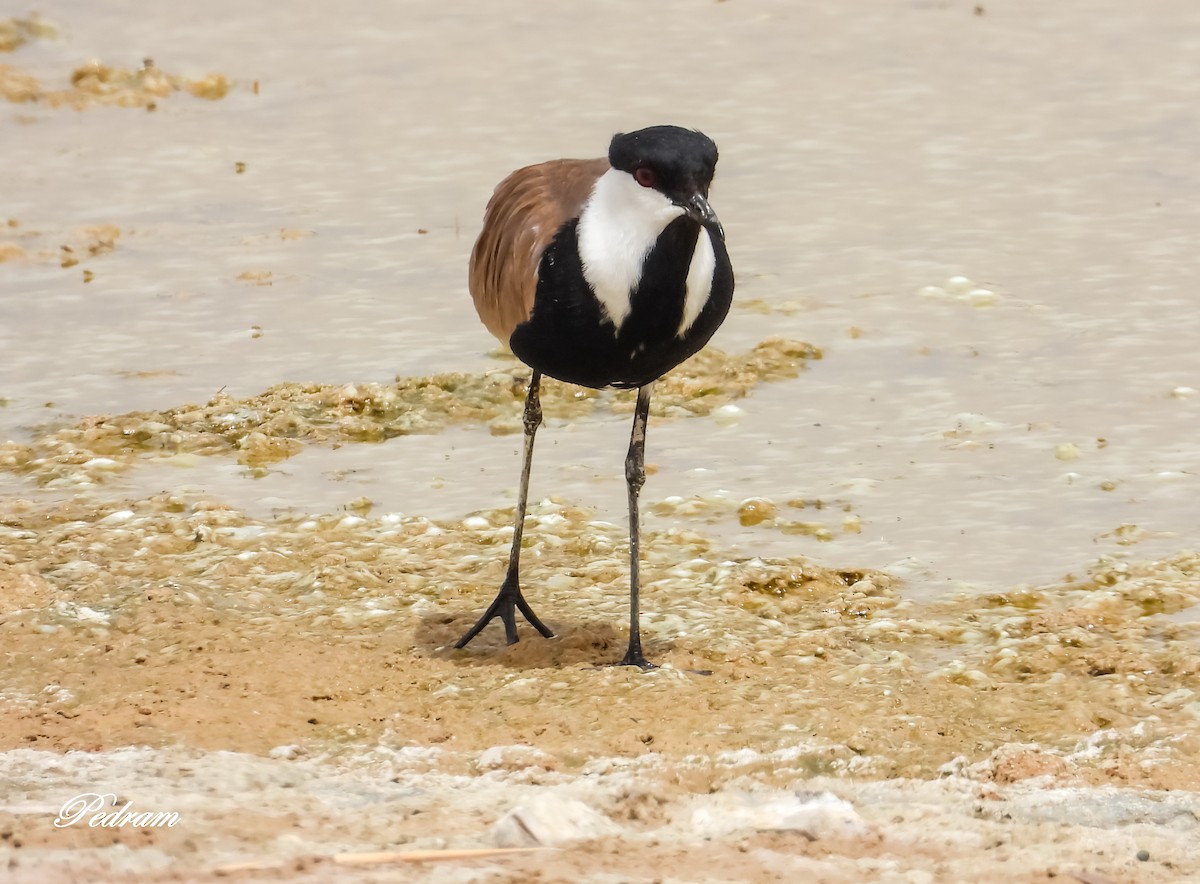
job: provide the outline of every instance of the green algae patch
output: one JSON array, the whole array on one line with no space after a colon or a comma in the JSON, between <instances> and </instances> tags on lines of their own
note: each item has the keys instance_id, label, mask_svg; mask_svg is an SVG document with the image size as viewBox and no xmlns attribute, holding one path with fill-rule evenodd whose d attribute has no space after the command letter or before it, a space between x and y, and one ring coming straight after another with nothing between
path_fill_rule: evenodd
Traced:
<instances>
[{"instance_id":1,"label":"green algae patch","mask_svg":"<svg viewBox=\"0 0 1200 884\"><path fill-rule=\"evenodd\" d=\"M527 369L510 368L481 374L451 373L398 379L392 384L280 384L259 395L241 398L220 394L203 405L187 405L167 410L89 417L76 424L43 433L28 444L12 442L0 444L0 469L32 476L42 485L68 486L99 482L139 457L170 457L182 455L233 455L250 467L262 467L296 455L306 443L333 445L383 441L400 435L436 433L453 424L484 423L496 434L519 432L528 378ZM808 360L821 358L818 348L799 342L770 337L746 353L731 355L707 349L658 382L651 410L657 417L702 416L750 393L758 384L797 377ZM547 380L542 389L543 412L551 419L572 420L598 413L629 414L636 398L633 391L598 390Z\"/></svg>"}]
</instances>

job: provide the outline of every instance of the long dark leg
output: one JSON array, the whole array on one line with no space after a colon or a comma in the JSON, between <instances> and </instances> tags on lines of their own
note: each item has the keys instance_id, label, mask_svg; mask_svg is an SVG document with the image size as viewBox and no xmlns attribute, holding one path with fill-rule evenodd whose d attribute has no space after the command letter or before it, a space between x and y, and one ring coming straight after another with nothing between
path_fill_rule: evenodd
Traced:
<instances>
[{"instance_id":1,"label":"long dark leg","mask_svg":"<svg viewBox=\"0 0 1200 884\"><path fill-rule=\"evenodd\" d=\"M507 644L511 645L518 641L515 614L518 610L544 637L549 638L554 635L534 613L522 595L519 585L519 561L526 510L535 434L542 420L539 392L541 373L534 370L530 380L524 411L524 456L514 530L507 574L495 599L476 623L456 644L455 648L464 648L494 618L499 617L504 624Z\"/></svg>"},{"instance_id":2,"label":"long dark leg","mask_svg":"<svg viewBox=\"0 0 1200 884\"><path fill-rule=\"evenodd\" d=\"M639 514L639 494L645 480L644 449L650 399L653 383L639 388L626 464L626 476L628 492L630 531L630 628L629 645L625 656L618 665L631 665L646 669L656 668L644 657L640 637L639 600L639 557L640 537Z\"/></svg>"}]
</instances>

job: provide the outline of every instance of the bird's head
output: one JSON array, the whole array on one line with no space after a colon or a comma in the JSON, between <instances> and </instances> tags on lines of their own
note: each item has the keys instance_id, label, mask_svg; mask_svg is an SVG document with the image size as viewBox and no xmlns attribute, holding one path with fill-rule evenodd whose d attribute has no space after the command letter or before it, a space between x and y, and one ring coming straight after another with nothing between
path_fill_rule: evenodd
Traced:
<instances>
[{"instance_id":1,"label":"bird's head","mask_svg":"<svg viewBox=\"0 0 1200 884\"><path fill-rule=\"evenodd\" d=\"M631 176L641 187L656 191L703 226L715 228L723 237L720 221L707 201L718 157L717 145L702 132L669 125L662 125L615 135L610 144L608 158L612 167Z\"/></svg>"}]
</instances>

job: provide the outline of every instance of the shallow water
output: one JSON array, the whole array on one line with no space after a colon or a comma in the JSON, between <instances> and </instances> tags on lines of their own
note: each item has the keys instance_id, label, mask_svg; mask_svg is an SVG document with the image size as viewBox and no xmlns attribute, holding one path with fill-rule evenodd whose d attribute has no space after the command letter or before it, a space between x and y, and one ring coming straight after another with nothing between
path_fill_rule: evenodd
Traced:
<instances>
[{"instance_id":1,"label":"shallow water","mask_svg":"<svg viewBox=\"0 0 1200 884\"><path fill-rule=\"evenodd\" d=\"M632 2L589 9L510 6L503 17L480 5L311 4L296 10L215 1L198 9L117 2L41 5L61 37L25 45L2 62L59 85L88 57L131 68L148 55L163 69L190 77L219 70L239 85L220 102L173 95L154 110L0 105L4 137L0 214L19 223L2 234L35 257L0 263L1 437L27 438L39 423L258 392L279 381L355 382L496 365L465 290L465 262L490 188L512 167L551 156L599 154L613 131L669 120L705 129L723 149L714 197L738 272L738 304L713 345L738 351L773 333L815 342L827 356L798 379L758 387L733 427L698 418L651 425L648 458L659 466L644 494L648 504L672 495L821 499L849 507L864 529L828 542L719 520L713 530L744 554L807 554L836 567L884 566L910 577L918 595L961 583L992 587L1054 579L1114 550L1151 558L1196 544L1200 402L1200 314L1194 308L1199 205L1200 8L1171 0L1150 15L1123 4L1010 2L975 16L972 3L808 7L790 3L659 4L652 20ZM451 517L512 499L519 440L469 428L368 446L311 447L255 480L232 461L209 457L188 468L142 466L95 493L123 496L193 484L259 514L288 508L327 513L364 494L382 509ZM540 438L533 493L558 495L621 519L625 421L597 418L548 428ZM98 223L120 227L114 250L63 269L58 247ZM961 274L996 294L991 306L920 290ZM1146 532L1132 547L1107 534L1127 523ZM41 493L5 478L4 492Z\"/></svg>"}]
</instances>

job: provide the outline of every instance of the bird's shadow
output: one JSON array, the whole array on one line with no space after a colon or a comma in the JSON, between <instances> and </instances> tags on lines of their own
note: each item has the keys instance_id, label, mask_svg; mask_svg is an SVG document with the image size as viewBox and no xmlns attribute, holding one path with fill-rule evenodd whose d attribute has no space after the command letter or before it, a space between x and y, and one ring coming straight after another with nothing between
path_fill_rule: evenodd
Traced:
<instances>
[{"instance_id":1,"label":"bird's shadow","mask_svg":"<svg viewBox=\"0 0 1200 884\"><path fill-rule=\"evenodd\" d=\"M518 643L506 645L504 629L499 620L493 621L463 650L453 646L472 625L478 612L464 610L457 614L448 612L424 615L416 622L414 641L419 651L461 666L503 666L515 669L566 668L596 668L615 663L623 657L628 640L627 635L620 633L608 622L597 620L555 620L546 622L555 635L550 640L543 637L530 625L518 619ZM646 655L652 659L664 655L675 646L672 641L648 641L645 646Z\"/></svg>"}]
</instances>

